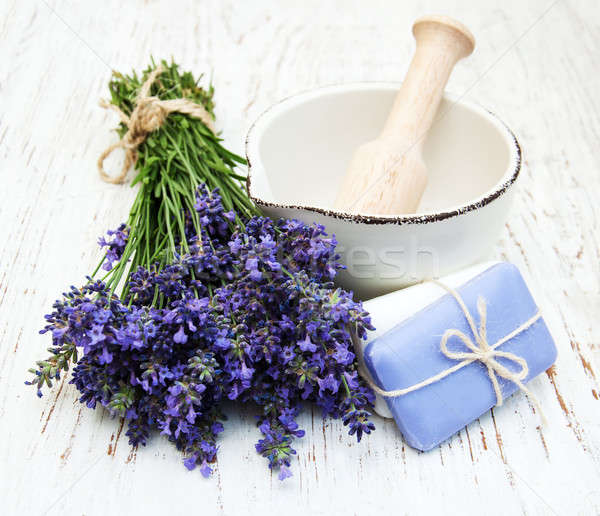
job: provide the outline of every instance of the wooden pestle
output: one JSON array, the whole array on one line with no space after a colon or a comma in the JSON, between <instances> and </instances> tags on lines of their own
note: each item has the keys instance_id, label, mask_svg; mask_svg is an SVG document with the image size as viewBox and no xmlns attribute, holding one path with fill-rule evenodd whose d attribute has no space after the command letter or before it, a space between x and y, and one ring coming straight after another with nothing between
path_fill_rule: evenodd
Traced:
<instances>
[{"instance_id":1,"label":"wooden pestle","mask_svg":"<svg viewBox=\"0 0 600 516\"><path fill-rule=\"evenodd\" d=\"M413 26L413 33L416 40L416 50L405 79L397 95L384 127L378 138L360 146L355 152L335 203L336 210L367 215L384 214L402 214L415 212L427 183L427 171L422 158L422 147L437 111L445 85L454 66L460 59L472 53L475 45L474 38L468 29L460 23L445 16L428 16L418 19Z\"/></svg>"}]
</instances>

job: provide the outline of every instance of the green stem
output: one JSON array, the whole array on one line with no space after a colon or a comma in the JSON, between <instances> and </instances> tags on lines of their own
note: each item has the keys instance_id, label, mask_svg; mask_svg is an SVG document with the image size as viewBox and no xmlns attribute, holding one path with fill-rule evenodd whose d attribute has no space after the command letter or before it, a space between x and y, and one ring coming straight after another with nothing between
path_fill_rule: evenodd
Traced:
<instances>
[{"instance_id":1,"label":"green stem","mask_svg":"<svg viewBox=\"0 0 600 516\"><path fill-rule=\"evenodd\" d=\"M137 150L136 173L131 185L139 184L139 190L133 203L127 222L129 237L121 258L103 278L112 294L123 284L122 296L128 295L129 275L139 267L149 269L155 265L157 272L173 261L176 252L189 252L189 244L186 233L186 214L189 213L194 228L199 235L201 227L198 214L194 208L197 188L204 183L209 191L219 188L225 210L235 209L237 215L232 227L243 227L243 219L260 214L245 192L245 177L235 170L238 164L245 164L244 159L224 148L219 138L200 120L178 113L172 113L160 128L150 133ZM165 70L152 87L152 94L164 100L184 97L204 106L213 117L212 88L204 89L198 86L198 80L189 73L181 73L176 64L163 61L162 65ZM132 113L141 85L157 64L153 63L141 76L116 74L110 84L112 103L128 115ZM152 306L162 305L165 299L156 291ZM122 138L129 128L122 124L117 129ZM105 260L105 256L94 271L93 276L97 275Z\"/></svg>"}]
</instances>

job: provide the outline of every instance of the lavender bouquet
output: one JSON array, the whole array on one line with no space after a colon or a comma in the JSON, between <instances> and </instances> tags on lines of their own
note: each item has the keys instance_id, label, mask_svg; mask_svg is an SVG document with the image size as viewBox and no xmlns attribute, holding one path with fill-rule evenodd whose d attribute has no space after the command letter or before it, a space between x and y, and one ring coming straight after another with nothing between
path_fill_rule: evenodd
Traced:
<instances>
[{"instance_id":1,"label":"lavender bouquet","mask_svg":"<svg viewBox=\"0 0 600 516\"><path fill-rule=\"evenodd\" d=\"M317 403L324 417L340 418L357 439L374 429L369 410L375 396L358 375L351 337L353 331L362 339L370 325L369 316L350 294L331 283L339 267L335 238L327 236L322 226L309 226L295 220L273 220L260 216L241 188L234 166L244 161L226 150L203 122L174 114L141 145L136 166L138 173L134 181L142 184L128 221L99 241L106 253L97 270L82 288L73 287L56 302L43 330L52 334L50 357L37 363L31 384L50 387L75 362L70 382L80 391L80 401L92 409L99 405L128 422L127 434L132 445L145 444L156 429L183 451L185 466L210 476L217 451L217 436L223 429L222 402L233 399L256 406L257 424L262 435L255 448L279 471L279 479L288 478L293 440L304 435L295 420L304 402ZM173 63L152 93L162 98L185 92L212 113L212 91L200 89L191 74L180 74ZM132 101L143 80L134 76L118 76L111 84L113 101L133 110Z\"/></svg>"}]
</instances>

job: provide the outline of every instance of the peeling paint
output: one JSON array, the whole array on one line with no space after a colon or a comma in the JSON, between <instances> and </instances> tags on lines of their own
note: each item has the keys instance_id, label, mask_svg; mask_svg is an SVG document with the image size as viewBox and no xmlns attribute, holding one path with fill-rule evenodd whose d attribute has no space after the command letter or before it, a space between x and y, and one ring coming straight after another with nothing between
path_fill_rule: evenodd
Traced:
<instances>
[{"instance_id":1,"label":"peeling paint","mask_svg":"<svg viewBox=\"0 0 600 516\"><path fill-rule=\"evenodd\" d=\"M486 450L488 449L485 435L482 427L480 427L480 433L482 441L483 448Z\"/></svg>"},{"instance_id":2,"label":"peeling paint","mask_svg":"<svg viewBox=\"0 0 600 516\"><path fill-rule=\"evenodd\" d=\"M507 463L504 452L502 438L498 429L496 422L494 411L495 410L491 409L491 415L493 424L495 431L496 439L501 458L505 465Z\"/></svg>"},{"instance_id":3,"label":"peeling paint","mask_svg":"<svg viewBox=\"0 0 600 516\"><path fill-rule=\"evenodd\" d=\"M41 434L44 434L46 430L49 421L53 413L60 395L63 389L65 381L66 376L63 376L63 377L58 390L54 399L54 400L51 405L47 416L41 431Z\"/></svg>"},{"instance_id":4,"label":"peeling paint","mask_svg":"<svg viewBox=\"0 0 600 516\"><path fill-rule=\"evenodd\" d=\"M15 344L13 352L16 353L19 346L23 331L23 329L22 327L19 331Z\"/></svg>"},{"instance_id":5,"label":"peeling paint","mask_svg":"<svg viewBox=\"0 0 600 516\"><path fill-rule=\"evenodd\" d=\"M547 375L554 389L557 400L561 409L567 418L569 418L569 411L563 397L560 393L556 384L555 380L556 372L556 366L551 366L546 372Z\"/></svg>"},{"instance_id":6,"label":"peeling paint","mask_svg":"<svg viewBox=\"0 0 600 516\"><path fill-rule=\"evenodd\" d=\"M66 448L60 456L63 466L67 463L71 453L74 441L76 437L76 430L81 420L82 411L82 407L80 407L77 414L76 420L73 426L72 432L69 439L68 444Z\"/></svg>"},{"instance_id":7,"label":"peeling paint","mask_svg":"<svg viewBox=\"0 0 600 516\"><path fill-rule=\"evenodd\" d=\"M467 439L470 456L472 463L476 462L474 460L474 459L472 446L470 437L469 432L467 427L465 427L465 431Z\"/></svg>"},{"instance_id":8,"label":"peeling paint","mask_svg":"<svg viewBox=\"0 0 600 516\"><path fill-rule=\"evenodd\" d=\"M116 438L114 432L111 436L111 441L108 446L107 455L115 456L119 439L124 426L125 420L124 418L120 418L119 427L117 431Z\"/></svg>"},{"instance_id":9,"label":"peeling paint","mask_svg":"<svg viewBox=\"0 0 600 516\"><path fill-rule=\"evenodd\" d=\"M537 426L537 428L540 438L542 444L544 449L545 453L547 459L550 459L549 452L547 445L541 426Z\"/></svg>"},{"instance_id":10,"label":"peeling paint","mask_svg":"<svg viewBox=\"0 0 600 516\"><path fill-rule=\"evenodd\" d=\"M558 388L556 380L556 366L553 366L547 370L546 373L554 389L557 400L568 422L568 426L572 429L573 433L578 441L581 445L584 451L589 451L583 439L583 429L576 417L572 409L568 407L563 397Z\"/></svg>"},{"instance_id":11,"label":"peeling paint","mask_svg":"<svg viewBox=\"0 0 600 516\"><path fill-rule=\"evenodd\" d=\"M579 342L571 340L571 348L577 353L581 363L584 370L592 379L596 379L596 375L594 371L590 362L583 356Z\"/></svg>"},{"instance_id":12,"label":"peeling paint","mask_svg":"<svg viewBox=\"0 0 600 516\"><path fill-rule=\"evenodd\" d=\"M126 464L133 463L135 464L137 457L137 453L138 447L136 446L132 446L130 450L130 452L125 462Z\"/></svg>"}]
</instances>

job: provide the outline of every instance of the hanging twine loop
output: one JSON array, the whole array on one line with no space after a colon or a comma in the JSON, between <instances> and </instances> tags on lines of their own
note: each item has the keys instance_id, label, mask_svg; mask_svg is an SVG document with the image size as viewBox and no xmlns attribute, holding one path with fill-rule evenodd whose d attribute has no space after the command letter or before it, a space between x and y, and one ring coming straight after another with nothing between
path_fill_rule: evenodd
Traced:
<instances>
[{"instance_id":1,"label":"hanging twine loop","mask_svg":"<svg viewBox=\"0 0 600 516\"><path fill-rule=\"evenodd\" d=\"M124 181L128 171L137 159L137 150L151 132L161 127L170 113L178 112L201 120L210 130L214 132L213 120L210 114L202 105L185 98L162 100L155 96L149 96L150 88L160 74L165 70L160 64L156 69L151 72L141 88L136 101L135 106L130 116L126 114L118 107L104 100L99 101L102 108L115 110L118 114L122 122L129 129L119 141L109 146L100 156L98 160L98 170L101 177L104 181L118 185ZM125 159L120 173L115 176L107 174L104 168L104 161L117 147L125 150Z\"/></svg>"},{"instance_id":2,"label":"hanging twine loop","mask_svg":"<svg viewBox=\"0 0 600 516\"><path fill-rule=\"evenodd\" d=\"M499 376L514 383L527 395L538 410L543 423L547 422L540 404L537 399L523 383L529 372L527 361L514 353L498 350L501 345L512 339L533 325L542 316L539 311L533 316L507 335L492 345L488 344L487 333L487 312L485 300L479 296L477 303L480 323L478 328L473 317L457 291L438 281L431 281L443 288L452 295L459 305L470 327L474 340L463 332L457 329L449 329L445 331L440 342L440 350L448 358L459 361L457 364L423 381L406 388L389 391L383 390L373 382L364 362L362 350L357 347L361 345L355 342L355 349L358 360L359 371L369 386L378 394L384 397L393 397L402 396L433 384L475 361L479 362L485 366L496 396L496 406L503 405L503 397L498 379ZM466 347L468 351L455 351L448 348L448 341L454 337L459 339ZM519 368L513 372L496 359L503 358L516 364Z\"/></svg>"}]
</instances>

